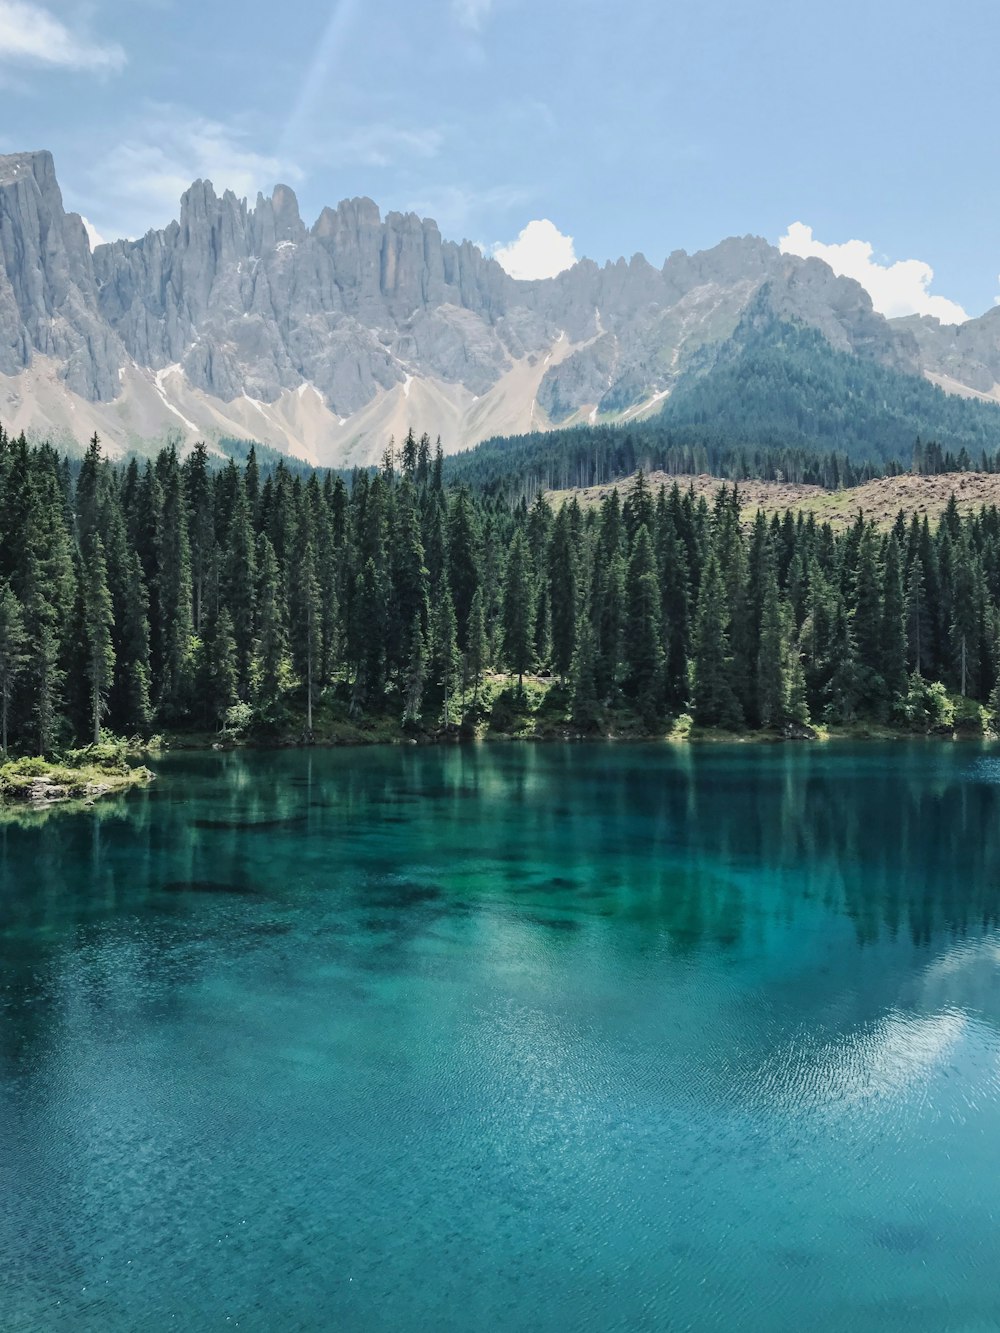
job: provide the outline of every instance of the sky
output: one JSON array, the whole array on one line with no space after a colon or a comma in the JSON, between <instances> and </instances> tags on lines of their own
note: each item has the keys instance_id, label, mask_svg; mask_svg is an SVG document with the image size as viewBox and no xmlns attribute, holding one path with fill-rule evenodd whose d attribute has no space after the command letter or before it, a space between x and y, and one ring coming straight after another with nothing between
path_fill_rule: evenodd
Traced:
<instances>
[{"instance_id":1,"label":"sky","mask_svg":"<svg viewBox=\"0 0 1000 1333\"><path fill-rule=\"evenodd\" d=\"M476 241L517 276L545 276L586 255L602 263L639 252L658 265L675 249L699 250L731 235L758 234L792 253L817 255L864 284L884 314L929 313L948 323L990 309L1000 298L1000 87L996 72L1000 7L991 0L678 0L309 0L281 7L257 0L0 0L0 152L50 148L67 206L84 214L101 237L136 236L177 216L179 195L198 176L252 198L281 181L295 188L306 222L343 198L368 194L384 210L411 210L436 219L446 237Z\"/></svg>"}]
</instances>

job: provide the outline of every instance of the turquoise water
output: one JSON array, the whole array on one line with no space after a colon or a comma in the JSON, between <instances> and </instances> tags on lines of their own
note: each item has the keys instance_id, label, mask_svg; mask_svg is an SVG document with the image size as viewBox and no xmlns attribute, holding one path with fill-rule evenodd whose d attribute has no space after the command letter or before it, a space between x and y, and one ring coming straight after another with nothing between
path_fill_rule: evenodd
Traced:
<instances>
[{"instance_id":1,"label":"turquoise water","mask_svg":"<svg viewBox=\"0 0 1000 1333\"><path fill-rule=\"evenodd\" d=\"M858 747L498 747L168 756L152 789L79 815L55 814L36 827L0 826L0 1328L9 1333L49 1330L550 1330L983 1330L1000 1328L1000 760L969 744Z\"/></svg>"}]
</instances>

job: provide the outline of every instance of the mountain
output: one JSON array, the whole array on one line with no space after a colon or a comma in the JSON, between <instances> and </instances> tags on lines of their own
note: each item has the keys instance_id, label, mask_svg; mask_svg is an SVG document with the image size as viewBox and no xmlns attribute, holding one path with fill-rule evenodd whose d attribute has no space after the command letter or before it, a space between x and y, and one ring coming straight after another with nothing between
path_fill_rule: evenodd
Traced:
<instances>
[{"instance_id":1,"label":"mountain","mask_svg":"<svg viewBox=\"0 0 1000 1333\"><path fill-rule=\"evenodd\" d=\"M90 249L82 219L65 210L49 152L0 156L0 418L6 426L80 440L96 429L110 446L122 449L166 438L252 438L308 460L337 466L370 461L413 423L455 450L489 437L591 422L640 420L717 374L734 386L733 358L754 330L777 326L813 330L823 346L909 383L922 379L971 398L1000 400L1000 310L953 329L924 318L888 321L874 311L868 293L818 260L788 257L758 237L733 238L696 255L675 251L659 269L639 255L600 267L586 259L551 280L518 282L471 244L444 240L435 222L409 214L381 214L371 199L346 200L306 226L291 188L281 185L252 205L199 180L181 197L179 218L160 231Z\"/></svg>"}]
</instances>

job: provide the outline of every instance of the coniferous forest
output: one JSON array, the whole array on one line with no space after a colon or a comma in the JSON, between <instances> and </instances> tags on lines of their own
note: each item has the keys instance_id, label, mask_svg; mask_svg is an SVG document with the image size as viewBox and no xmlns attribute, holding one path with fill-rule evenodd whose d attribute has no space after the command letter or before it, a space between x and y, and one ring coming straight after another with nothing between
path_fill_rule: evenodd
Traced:
<instances>
[{"instance_id":1,"label":"coniferous forest","mask_svg":"<svg viewBox=\"0 0 1000 1333\"><path fill-rule=\"evenodd\" d=\"M255 454L222 464L199 445L183 460L170 448L145 464L106 462L95 437L81 463L0 434L0 736L5 751L45 754L113 733L228 731L309 740L323 717L383 724L412 735L501 730L530 687L544 681L555 718L574 734L614 731L656 735L679 726L785 730L866 722L925 729L952 724L955 705L983 721L1000 713L1000 512L993 507L963 518L952 501L939 524L901 516L887 532L860 520L842 534L809 518L742 513L738 485L723 488L712 506L677 486L653 490L642 478L624 500L613 490L599 508L518 499L447 480L442 454L413 434L374 471L342 476L259 465Z\"/></svg>"}]
</instances>

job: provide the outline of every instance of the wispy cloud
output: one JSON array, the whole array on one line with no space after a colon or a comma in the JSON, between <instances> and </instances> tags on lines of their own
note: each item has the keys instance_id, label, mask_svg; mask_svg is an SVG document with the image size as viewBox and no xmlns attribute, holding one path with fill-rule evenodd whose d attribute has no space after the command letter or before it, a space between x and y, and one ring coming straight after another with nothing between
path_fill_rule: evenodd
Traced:
<instances>
[{"instance_id":1,"label":"wispy cloud","mask_svg":"<svg viewBox=\"0 0 1000 1333\"><path fill-rule=\"evenodd\" d=\"M387 124L376 124L357 128L335 137L322 155L325 161L339 165L359 164L368 166L385 167L413 158L427 160L437 156L444 142L444 135L437 128L402 128Z\"/></svg>"},{"instance_id":2,"label":"wispy cloud","mask_svg":"<svg viewBox=\"0 0 1000 1333\"><path fill-rule=\"evenodd\" d=\"M462 186L450 185L426 188L419 197L412 197L405 205L409 210L434 219L439 225L445 237L451 239L467 238L473 232L482 235L491 216L517 208L522 208L530 200L530 192L520 187L503 185L480 190Z\"/></svg>"},{"instance_id":3,"label":"wispy cloud","mask_svg":"<svg viewBox=\"0 0 1000 1333\"><path fill-rule=\"evenodd\" d=\"M479 32L492 11L494 0L452 0L451 6L453 14L461 26L472 32Z\"/></svg>"},{"instance_id":4,"label":"wispy cloud","mask_svg":"<svg viewBox=\"0 0 1000 1333\"><path fill-rule=\"evenodd\" d=\"M0 63L107 73L119 71L126 63L125 51L116 43L102 43L71 29L47 9L28 0L0 0Z\"/></svg>"},{"instance_id":5,"label":"wispy cloud","mask_svg":"<svg viewBox=\"0 0 1000 1333\"><path fill-rule=\"evenodd\" d=\"M839 275L853 278L868 291L876 310L889 318L914 314L934 316L946 324L962 323L970 317L958 303L929 291L934 275L932 267L923 261L911 259L879 264L874 255L874 248L869 242L854 239L841 243L823 243L814 237L812 228L800 222L792 223L778 243L782 253L822 259Z\"/></svg>"},{"instance_id":6,"label":"wispy cloud","mask_svg":"<svg viewBox=\"0 0 1000 1333\"><path fill-rule=\"evenodd\" d=\"M313 56L298 85L298 92L282 130L281 141L283 151L299 151L303 142L313 139L317 108L337 72L337 66L343 59L352 24L359 10L359 0L335 0L325 29Z\"/></svg>"},{"instance_id":7,"label":"wispy cloud","mask_svg":"<svg viewBox=\"0 0 1000 1333\"><path fill-rule=\"evenodd\" d=\"M296 163L282 156L262 153L249 146L248 134L237 124L216 121L178 107L159 105L150 107L133 131L98 162L93 172L93 198L86 201L88 215L96 219L99 232L106 236L136 236L177 216L180 195L198 178L210 180L219 192L227 188L252 198L258 190L269 191L279 179L295 185L303 175Z\"/></svg>"}]
</instances>

